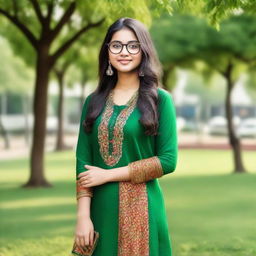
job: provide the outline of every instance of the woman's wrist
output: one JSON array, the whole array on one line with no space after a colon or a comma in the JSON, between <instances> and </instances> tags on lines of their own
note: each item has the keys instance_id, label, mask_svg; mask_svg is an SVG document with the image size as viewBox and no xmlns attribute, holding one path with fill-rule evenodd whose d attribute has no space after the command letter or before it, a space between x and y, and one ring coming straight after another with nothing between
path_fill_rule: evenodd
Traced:
<instances>
[{"instance_id":1,"label":"woman's wrist","mask_svg":"<svg viewBox=\"0 0 256 256\"><path fill-rule=\"evenodd\" d=\"M81 213L78 212L77 214L77 218L90 219L90 215L89 214Z\"/></svg>"}]
</instances>

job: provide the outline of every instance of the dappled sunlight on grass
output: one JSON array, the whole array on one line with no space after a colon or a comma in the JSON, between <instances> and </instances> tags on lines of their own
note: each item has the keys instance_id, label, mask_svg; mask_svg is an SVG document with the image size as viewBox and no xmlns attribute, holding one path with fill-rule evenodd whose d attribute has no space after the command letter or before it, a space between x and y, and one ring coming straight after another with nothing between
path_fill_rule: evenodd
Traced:
<instances>
[{"instance_id":1,"label":"dappled sunlight on grass","mask_svg":"<svg viewBox=\"0 0 256 256\"><path fill-rule=\"evenodd\" d=\"M229 151L191 150L179 150L179 161L175 172L161 177L159 181L163 192L172 243L175 256L249 256L256 255L255 234L256 218L255 220L256 204L255 188L256 178L254 159L255 152L244 152L244 162L250 173L239 175L232 175L232 159ZM3 237L1 242L3 246L0 250L0 255L9 256L35 256L50 256L54 255L63 256L69 255L73 243L76 220L75 173L75 162L74 155L72 151L61 153L47 153L46 158L46 179L54 186L49 188L24 189L20 187L28 179L28 159L2 161L0 167L2 182L0 187L2 208L0 214Z\"/></svg>"},{"instance_id":2,"label":"dappled sunlight on grass","mask_svg":"<svg viewBox=\"0 0 256 256\"><path fill-rule=\"evenodd\" d=\"M160 183L163 191L167 213L170 231L173 242L175 255L189 256L208 255L238 255L236 256L246 255L250 256L256 254L256 246L254 242L256 221L255 217L256 207L256 196L255 192L256 174L241 175L184 176L182 175L172 179L160 179ZM253 252L255 254L248 254Z\"/></svg>"},{"instance_id":3,"label":"dappled sunlight on grass","mask_svg":"<svg viewBox=\"0 0 256 256\"><path fill-rule=\"evenodd\" d=\"M57 214L53 215L50 215L38 217L38 219L36 220L43 221L48 221L63 220L67 220L74 219L75 216L72 214Z\"/></svg>"},{"instance_id":4,"label":"dappled sunlight on grass","mask_svg":"<svg viewBox=\"0 0 256 256\"><path fill-rule=\"evenodd\" d=\"M40 206L40 207L44 206L57 205L71 204L74 203L74 198L70 197L71 198L65 198L53 197L51 198L46 198L32 199L28 200L26 199L8 202L2 203L1 205L2 209L17 209L35 207Z\"/></svg>"}]
</instances>

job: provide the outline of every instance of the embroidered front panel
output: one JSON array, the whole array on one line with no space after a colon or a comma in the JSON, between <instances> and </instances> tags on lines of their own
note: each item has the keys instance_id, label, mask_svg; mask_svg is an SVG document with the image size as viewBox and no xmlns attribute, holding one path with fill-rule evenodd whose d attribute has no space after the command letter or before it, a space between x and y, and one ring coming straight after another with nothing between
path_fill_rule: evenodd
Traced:
<instances>
[{"instance_id":1,"label":"embroidered front panel","mask_svg":"<svg viewBox=\"0 0 256 256\"><path fill-rule=\"evenodd\" d=\"M91 197L93 197L93 191L91 187L85 188L84 187L80 185L79 180L77 180L76 183L76 196L77 200L82 197L86 196Z\"/></svg>"},{"instance_id":2,"label":"embroidered front panel","mask_svg":"<svg viewBox=\"0 0 256 256\"><path fill-rule=\"evenodd\" d=\"M98 127L98 138L100 149L100 153L105 163L110 166L113 166L118 163L122 155L122 150L123 136L124 138L123 132L123 128L128 118L135 108L138 97L138 90L135 93L127 103L127 107L120 112L115 123L113 130L113 139L109 142L109 132L108 125L111 117L113 113L113 91L111 91L107 99L106 103L106 107L102 115L101 122ZM112 143L112 147L113 149L111 154L109 151L109 143Z\"/></svg>"},{"instance_id":3,"label":"embroidered front panel","mask_svg":"<svg viewBox=\"0 0 256 256\"><path fill-rule=\"evenodd\" d=\"M118 243L118 256L149 256L149 226L148 205L148 201L146 185L145 183L135 184L128 182L119 182L119 220Z\"/></svg>"},{"instance_id":4,"label":"embroidered front panel","mask_svg":"<svg viewBox=\"0 0 256 256\"><path fill-rule=\"evenodd\" d=\"M156 155L152 157L132 162L128 164L129 173L130 173L131 182L134 183L139 183L148 181L162 176L163 174L163 170L159 159Z\"/></svg>"}]
</instances>

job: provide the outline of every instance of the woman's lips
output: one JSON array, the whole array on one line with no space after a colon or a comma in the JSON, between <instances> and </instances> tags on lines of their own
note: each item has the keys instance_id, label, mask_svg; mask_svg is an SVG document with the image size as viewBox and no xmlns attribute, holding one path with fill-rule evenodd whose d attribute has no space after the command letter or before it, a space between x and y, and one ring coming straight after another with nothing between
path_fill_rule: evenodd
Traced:
<instances>
[{"instance_id":1,"label":"woman's lips","mask_svg":"<svg viewBox=\"0 0 256 256\"><path fill-rule=\"evenodd\" d=\"M117 61L123 65L128 65L126 64L130 63L131 60L119 60Z\"/></svg>"}]
</instances>

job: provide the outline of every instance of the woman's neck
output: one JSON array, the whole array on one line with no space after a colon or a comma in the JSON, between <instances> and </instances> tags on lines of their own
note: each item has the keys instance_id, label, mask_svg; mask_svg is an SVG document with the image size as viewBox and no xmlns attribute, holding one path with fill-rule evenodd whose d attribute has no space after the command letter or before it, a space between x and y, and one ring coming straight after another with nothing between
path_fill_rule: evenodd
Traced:
<instances>
[{"instance_id":1,"label":"woman's neck","mask_svg":"<svg viewBox=\"0 0 256 256\"><path fill-rule=\"evenodd\" d=\"M118 79L116 84L115 89L125 91L134 91L138 89L140 85L139 77L137 72L118 72Z\"/></svg>"}]
</instances>

